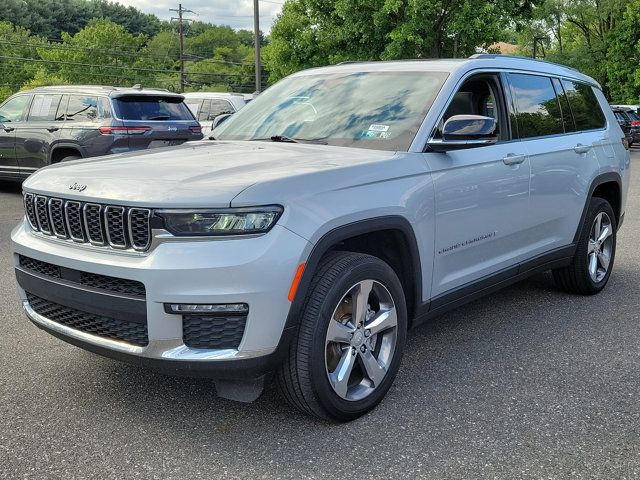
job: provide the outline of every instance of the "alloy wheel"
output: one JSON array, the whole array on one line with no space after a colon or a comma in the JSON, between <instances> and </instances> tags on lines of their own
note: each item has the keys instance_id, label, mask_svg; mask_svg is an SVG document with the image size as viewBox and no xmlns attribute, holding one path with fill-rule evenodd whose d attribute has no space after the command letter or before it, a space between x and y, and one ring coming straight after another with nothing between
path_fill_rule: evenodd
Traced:
<instances>
[{"instance_id":1,"label":"alloy wheel","mask_svg":"<svg viewBox=\"0 0 640 480\"><path fill-rule=\"evenodd\" d=\"M367 397L379 386L385 377L396 350L398 321L396 308L392 297L387 288L379 282L372 280L364 280L351 287L335 308L327 329L325 348L325 362L328 379L335 393L345 400L356 401Z\"/></svg>"},{"instance_id":2,"label":"alloy wheel","mask_svg":"<svg viewBox=\"0 0 640 480\"><path fill-rule=\"evenodd\" d=\"M594 283L599 283L604 279L609 269L613 245L613 228L611 220L609 216L606 212L599 212L596 216L593 222L590 233L587 252L588 258L588 269L590 276Z\"/></svg>"}]
</instances>

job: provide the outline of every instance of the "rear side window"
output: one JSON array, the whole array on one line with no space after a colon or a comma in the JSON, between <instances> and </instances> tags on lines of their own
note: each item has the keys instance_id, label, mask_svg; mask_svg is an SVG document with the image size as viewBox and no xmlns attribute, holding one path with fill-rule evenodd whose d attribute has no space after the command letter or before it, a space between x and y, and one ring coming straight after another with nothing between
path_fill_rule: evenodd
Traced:
<instances>
[{"instance_id":1,"label":"rear side window","mask_svg":"<svg viewBox=\"0 0 640 480\"><path fill-rule=\"evenodd\" d=\"M101 116L99 110L98 101L97 97L74 95L70 95L66 111L66 121L77 122L92 122L98 120Z\"/></svg>"},{"instance_id":2,"label":"rear side window","mask_svg":"<svg viewBox=\"0 0 640 480\"><path fill-rule=\"evenodd\" d=\"M235 111L230 102L226 100L218 99L212 99L209 111L210 118L216 117L223 114L233 114Z\"/></svg>"},{"instance_id":3,"label":"rear side window","mask_svg":"<svg viewBox=\"0 0 640 480\"><path fill-rule=\"evenodd\" d=\"M550 78L542 76L522 74L509 74L516 106L516 118L520 138L537 137L564 133L561 108Z\"/></svg>"},{"instance_id":4,"label":"rear side window","mask_svg":"<svg viewBox=\"0 0 640 480\"><path fill-rule=\"evenodd\" d=\"M54 121L57 119L58 109L62 96L62 95L38 94L34 96L28 115L28 121Z\"/></svg>"},{"instance_id":5,"label":"rear side window","mask_svg":"<svg viewBox=\"0 0 640 480\"><path fill-rule=\"evenodd\" d=\"M28 95L21 95L8 100L0 109L0 123L16 122L21 120L31 97Z\"/></svg>"},{"instance_id":6,"label":"rear side window","mask_svg":"<svg viewBox=\"0 0 640 480\"><path fill-rule=\"evenodd\" d=\"M572 111L576 126L576 130L580 131L605 128L606 123L605 116L595 95L591 86L583 83L567 80L563 80L562 83L568 99Z\"/></svg>"},{"instance_id":7,"label":"rear side window","mask_svg":"<svg viewBox=\"0 0 640 480\"><path fill-rule=\"evenodd\" d=\"M553 78L552 81L558 98L560 103L561 109L562 118L564 123L565 132L575 132L575 125L569 104L568 100L565 93L560 81L556 78Z\"/></svg>"},{"instance_id":8,"label":"rear side window","mask_svg":"<svg viewBox=\"0 0 640 480\"><path fill-rule=\"evenodd\" d=\"M189 109L183 102L181 98L154 96L148 96L131 96L119 97L115 99L115 103L119 118L126 120L160 121L179 120L194 120L193 115Z\"/></svg>"}]
</instances>

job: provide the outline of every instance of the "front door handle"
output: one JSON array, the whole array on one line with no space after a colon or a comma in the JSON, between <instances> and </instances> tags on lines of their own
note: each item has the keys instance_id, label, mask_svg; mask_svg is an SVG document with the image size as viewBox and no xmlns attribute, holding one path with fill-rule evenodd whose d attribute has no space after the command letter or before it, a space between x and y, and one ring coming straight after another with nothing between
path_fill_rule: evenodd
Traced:
<instances>
[{"instance_id":1,"label":"front door handle","mask_svg":"<svg viewBox=\"0 0 640 480\"><path fill-rule=\"evenodd\" d=\"M58 128L60 127L53 126L51 126L46 129L50 132L54 132L60 129Z\"/></svg>"},{"instance_id":2,"label":"front door handle","mask_svg":"<svg viewBox=\"0 0 640 480\"><path fill-rule=\"evenodd\" d=\"M6 126L3 128L5 132L11 132L15 130L15 128L13 127L8 127Z\"/></svg>"},{"instance_id":3,"label":"front door handle","mask_svg":"<svg viewBox=\"0 0 640 480\"><path fill-rule=\"evenodd\" d=\"M502 160L505 165L515 165L522 164L525 160L527 155L507 154L509 155L505 156Z\"/></svg>"},{"instance_id":4,"label":"front door handle","mask_svg":"<svg viewBox=\"0 0 640 480\"><path fill-rule=\"evenodd\" d=\"M575 152L579 154L583 154L589 152L592 148L592 146L590 145L586 145L578 144L574 149Z\"/></svg>"}]
</instances>

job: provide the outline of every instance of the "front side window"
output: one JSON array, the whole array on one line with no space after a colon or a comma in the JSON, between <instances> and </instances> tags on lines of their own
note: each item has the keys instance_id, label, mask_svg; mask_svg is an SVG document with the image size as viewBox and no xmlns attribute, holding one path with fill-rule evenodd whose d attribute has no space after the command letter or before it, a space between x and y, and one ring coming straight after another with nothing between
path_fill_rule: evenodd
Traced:
<instances>
[{"instance_id":1,"label":"front side window","mask_svg":"<svg viewBox=\"0 0 640 480\"><path fill-rule=\"evenodd\" d=\"M194 116L180 97L168 97L145 95L132 95L115 98L115 103L119 118L126 120L161 121L180 120L194 120Z\"/></svg>"},{"instance_id":2,"label":"front side window","mask_svg":"<svg viewBox=\"0 0 640 480\"><path fill-rule=\"evenodd\" d=\"M408 149L434 100L447 77L446 73L430 72L400 71L396 72L368 72L316 74L312 73L288 77L267 90L215 130L214 138L226 140L268 140L272 137L281 136L299 140L316 141L332 145L395 151Z\"/></svg>"},{"instance_id":3,"label":"front side window","mask_svg":"<svg viewBox=\"0 0 640 480\"><path fill-rule=\"evenodd\" d=\"M28 104L31 97L28 95L20 95L8 100L0 109L0 123L6 123L19 121L22 119L25 109Z\"/></svg>"},{"instance_id":4,"label":"front side window","mask_svg":"<svg viewBox=\"0 0 640 480\"><path fill-rule=\"evenodd\" d=\"M28 121L56 121L58 109L62 96L62 95L38 94L34 96L28 115Z\"/></svg>"},{"instance_id":5,"label":"front side window","mask_svg":"<svg viewBox=\"0 0 640 480\"><path fill-rule=\"evenodd\" d=\"M592 87L584 83L567 80L563 80L562 83L568 99L574 117L577 131L581 131L604 128L606 124L605 116L596 97Z\"/></svg>"},{"instance_id":6,"label":"front side window","mask_svg":"<svg viewBox=\"0 0 640 480\"><path fill-rule=\"evenodd\" d=\"M98 120L100 117L97 97L82 96L76 95L71 95L66 110L66 121L75 122L92 122Z\"/></svg>"},{"instance_id":7,"label":"front side window","mask_svg":"<svg viewBox=\"0 0 640 480\"><path fill-rule=\"evenodd\" d=\"M563 120L559 102L552 84L551 77L523 74L508 74L512 88L516 109L515 117L518 125L518 129L520 138L530 138L564 133Z\"/></svg>"}]
</instances>

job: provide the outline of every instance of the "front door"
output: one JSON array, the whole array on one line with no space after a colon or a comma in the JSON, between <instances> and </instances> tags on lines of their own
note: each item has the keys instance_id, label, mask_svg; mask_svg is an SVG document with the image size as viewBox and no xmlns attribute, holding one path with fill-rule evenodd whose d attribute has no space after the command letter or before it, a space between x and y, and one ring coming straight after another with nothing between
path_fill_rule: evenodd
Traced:
<instances>
[{"instance_id":1,"label":"front door","mask_svg":"<svg viewBox=\"0 0 640 480\"><path fill-rule=\"evenodd\" d=\"M60 129L64 120L63 112L58 113L62 95L56 94L35 94L30 106L26 121L16 125L16 155L22 174L29 174L49 164L49 156L51 145L60 137Z\"/></svg>"},{"instance_id":2,"label":"front door","mask_svg":"<svg viewBox=\"0 0 640 480\"><path fill-rule=\"evenodd\" d=\"M446 119L454 115L467 114L493 116L498 123L499 141L494 145L444 153L429 153L425 155L432 171L435 191L435 250L432 293L434 298L433 307L439 306L437 297L455 291L496 274L513 275L523 255L523 245L528 244L523 231L529 198L530 163L522 142L512 140L507 111L507 102L503 93L502 80L499 75L481 74L466 80L452 99L439 125L441 127Z\"/></svg>"},{"instance_id":3,"label":"front door","mask_svg":"<svg viewBox=\"0 0 640 480\"><path fill-rule=\"evenodd\" d=\"M19 167L16 156L15 145L15 126L23 119L24 113L31 97L28 95L19 95L9 99L0 108L0 175L6 177L15 177L19 176Z\"/></svg>"}]
</instances>

